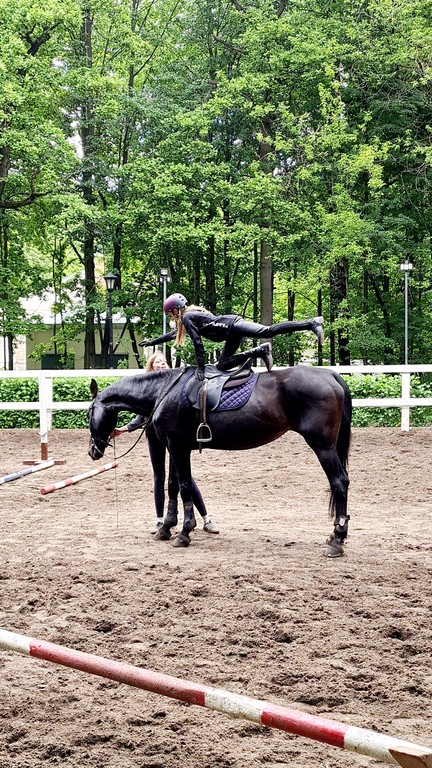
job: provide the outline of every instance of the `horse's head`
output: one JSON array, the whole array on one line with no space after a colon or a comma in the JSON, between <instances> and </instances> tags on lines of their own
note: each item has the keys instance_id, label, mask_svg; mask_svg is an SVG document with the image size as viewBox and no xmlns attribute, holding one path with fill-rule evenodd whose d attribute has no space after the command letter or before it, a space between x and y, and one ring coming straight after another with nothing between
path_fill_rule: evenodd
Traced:
<instances>
[{"instance_id":1,"label":"horse's head","mask_svg":"<svg viewBox=\"0 0 432 768\"><path fill-rule=\"evenodd\" d=\"M106 448L110 443L110 436L116 425L117 421L117 411L102 403L98 397L98 389L96 380L92 379L90 389L93 401L88 411L88 418L90 434L90 439L88 455L95 461L103 457Z\"/></svg>"}]
</instances>

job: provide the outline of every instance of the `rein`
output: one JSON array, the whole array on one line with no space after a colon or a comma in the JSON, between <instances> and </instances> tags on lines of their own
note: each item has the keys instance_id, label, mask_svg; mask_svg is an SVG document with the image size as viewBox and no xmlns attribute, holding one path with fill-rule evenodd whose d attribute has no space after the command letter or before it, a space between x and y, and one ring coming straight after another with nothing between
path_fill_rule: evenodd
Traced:
<instances>
[{"instance_id":1,"label":"rein","mask_svg":"<svg viewBox=\"0 0 432 768\"><path fill-rule=\"evenodd\" d=\"M114 459L117 460L121 459L133 450L142 438L148 426L148 423L146 423L141 430L140 434L131 447L118 457L116 456L115 445L115 437L114 439L114 443L112 443L108 442L107 447L113 447L114 451Z\"/></svg>"}]
</instances>

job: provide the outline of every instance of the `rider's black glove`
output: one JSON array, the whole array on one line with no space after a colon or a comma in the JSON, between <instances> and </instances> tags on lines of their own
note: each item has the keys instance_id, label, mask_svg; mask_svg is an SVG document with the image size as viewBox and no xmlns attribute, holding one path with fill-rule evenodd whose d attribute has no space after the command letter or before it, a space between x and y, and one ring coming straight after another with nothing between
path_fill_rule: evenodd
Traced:
<instances>
[{"instance_id":1,"label":"rider's black glove","mask_svg":"<svg viewBox=\"0 0 432 768\"><path fill-rule=\"evenodd\" d=\"M204 381L205 375L204 371L198 368L197 368L195 372L195 378L199 381Z\"/></svg>"},{"instance_id":2,"label":"rider's black glove","mask_svg":"<svg viewBox=\"0 0 432 768\"><path fill-rule=\"evenodd\" d=\"M139 342L139 346L143 347L147 347L152 346L152 342L148 340L143 340Z\"/></svg>"}]
</instances>

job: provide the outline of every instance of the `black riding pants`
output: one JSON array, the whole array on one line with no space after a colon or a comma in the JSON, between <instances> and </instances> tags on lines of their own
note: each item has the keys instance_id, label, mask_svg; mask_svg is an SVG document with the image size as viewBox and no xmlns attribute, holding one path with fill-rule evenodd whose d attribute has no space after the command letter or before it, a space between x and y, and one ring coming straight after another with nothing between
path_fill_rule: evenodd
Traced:
<instances>
[{"instance_id":1,"label":"black riding pants","mask_svg":"<svg viewBox=\"0 0 432 768\"><path fill-rule=\"evenodd\" d=\"M239 317L230 328L219 360L218 365L222 370L226 370L238 364L242 361L243 353L239 355L235 355L244 337L266 339L273 338L274 336L282 334L290 334L294 332L308 330L314 330L315 324L313 320L297 321L285 321L268 326L245 320Z\"/></svg>"}]
</instances>

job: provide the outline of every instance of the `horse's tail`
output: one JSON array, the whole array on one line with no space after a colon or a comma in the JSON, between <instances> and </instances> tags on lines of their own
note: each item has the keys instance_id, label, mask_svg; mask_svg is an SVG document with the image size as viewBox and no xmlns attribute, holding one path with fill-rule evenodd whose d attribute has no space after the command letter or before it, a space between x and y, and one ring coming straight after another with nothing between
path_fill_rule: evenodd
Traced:
<instances>
[{"instance_id":1,"label":"horse's tail","mask_svg":"<svg viewBox=\"0 0 432 768\"><path fill-rule=\"evenodd\" d=\"M348 467L348 462L351 440L352 405L352 397L348 386L346 382L337 372L334 373L336 379L342 387L344 394L343 410L342 415L340 428L337 443L337 452L343 467L346 471Z\"/></svg>"}]
</instances>

